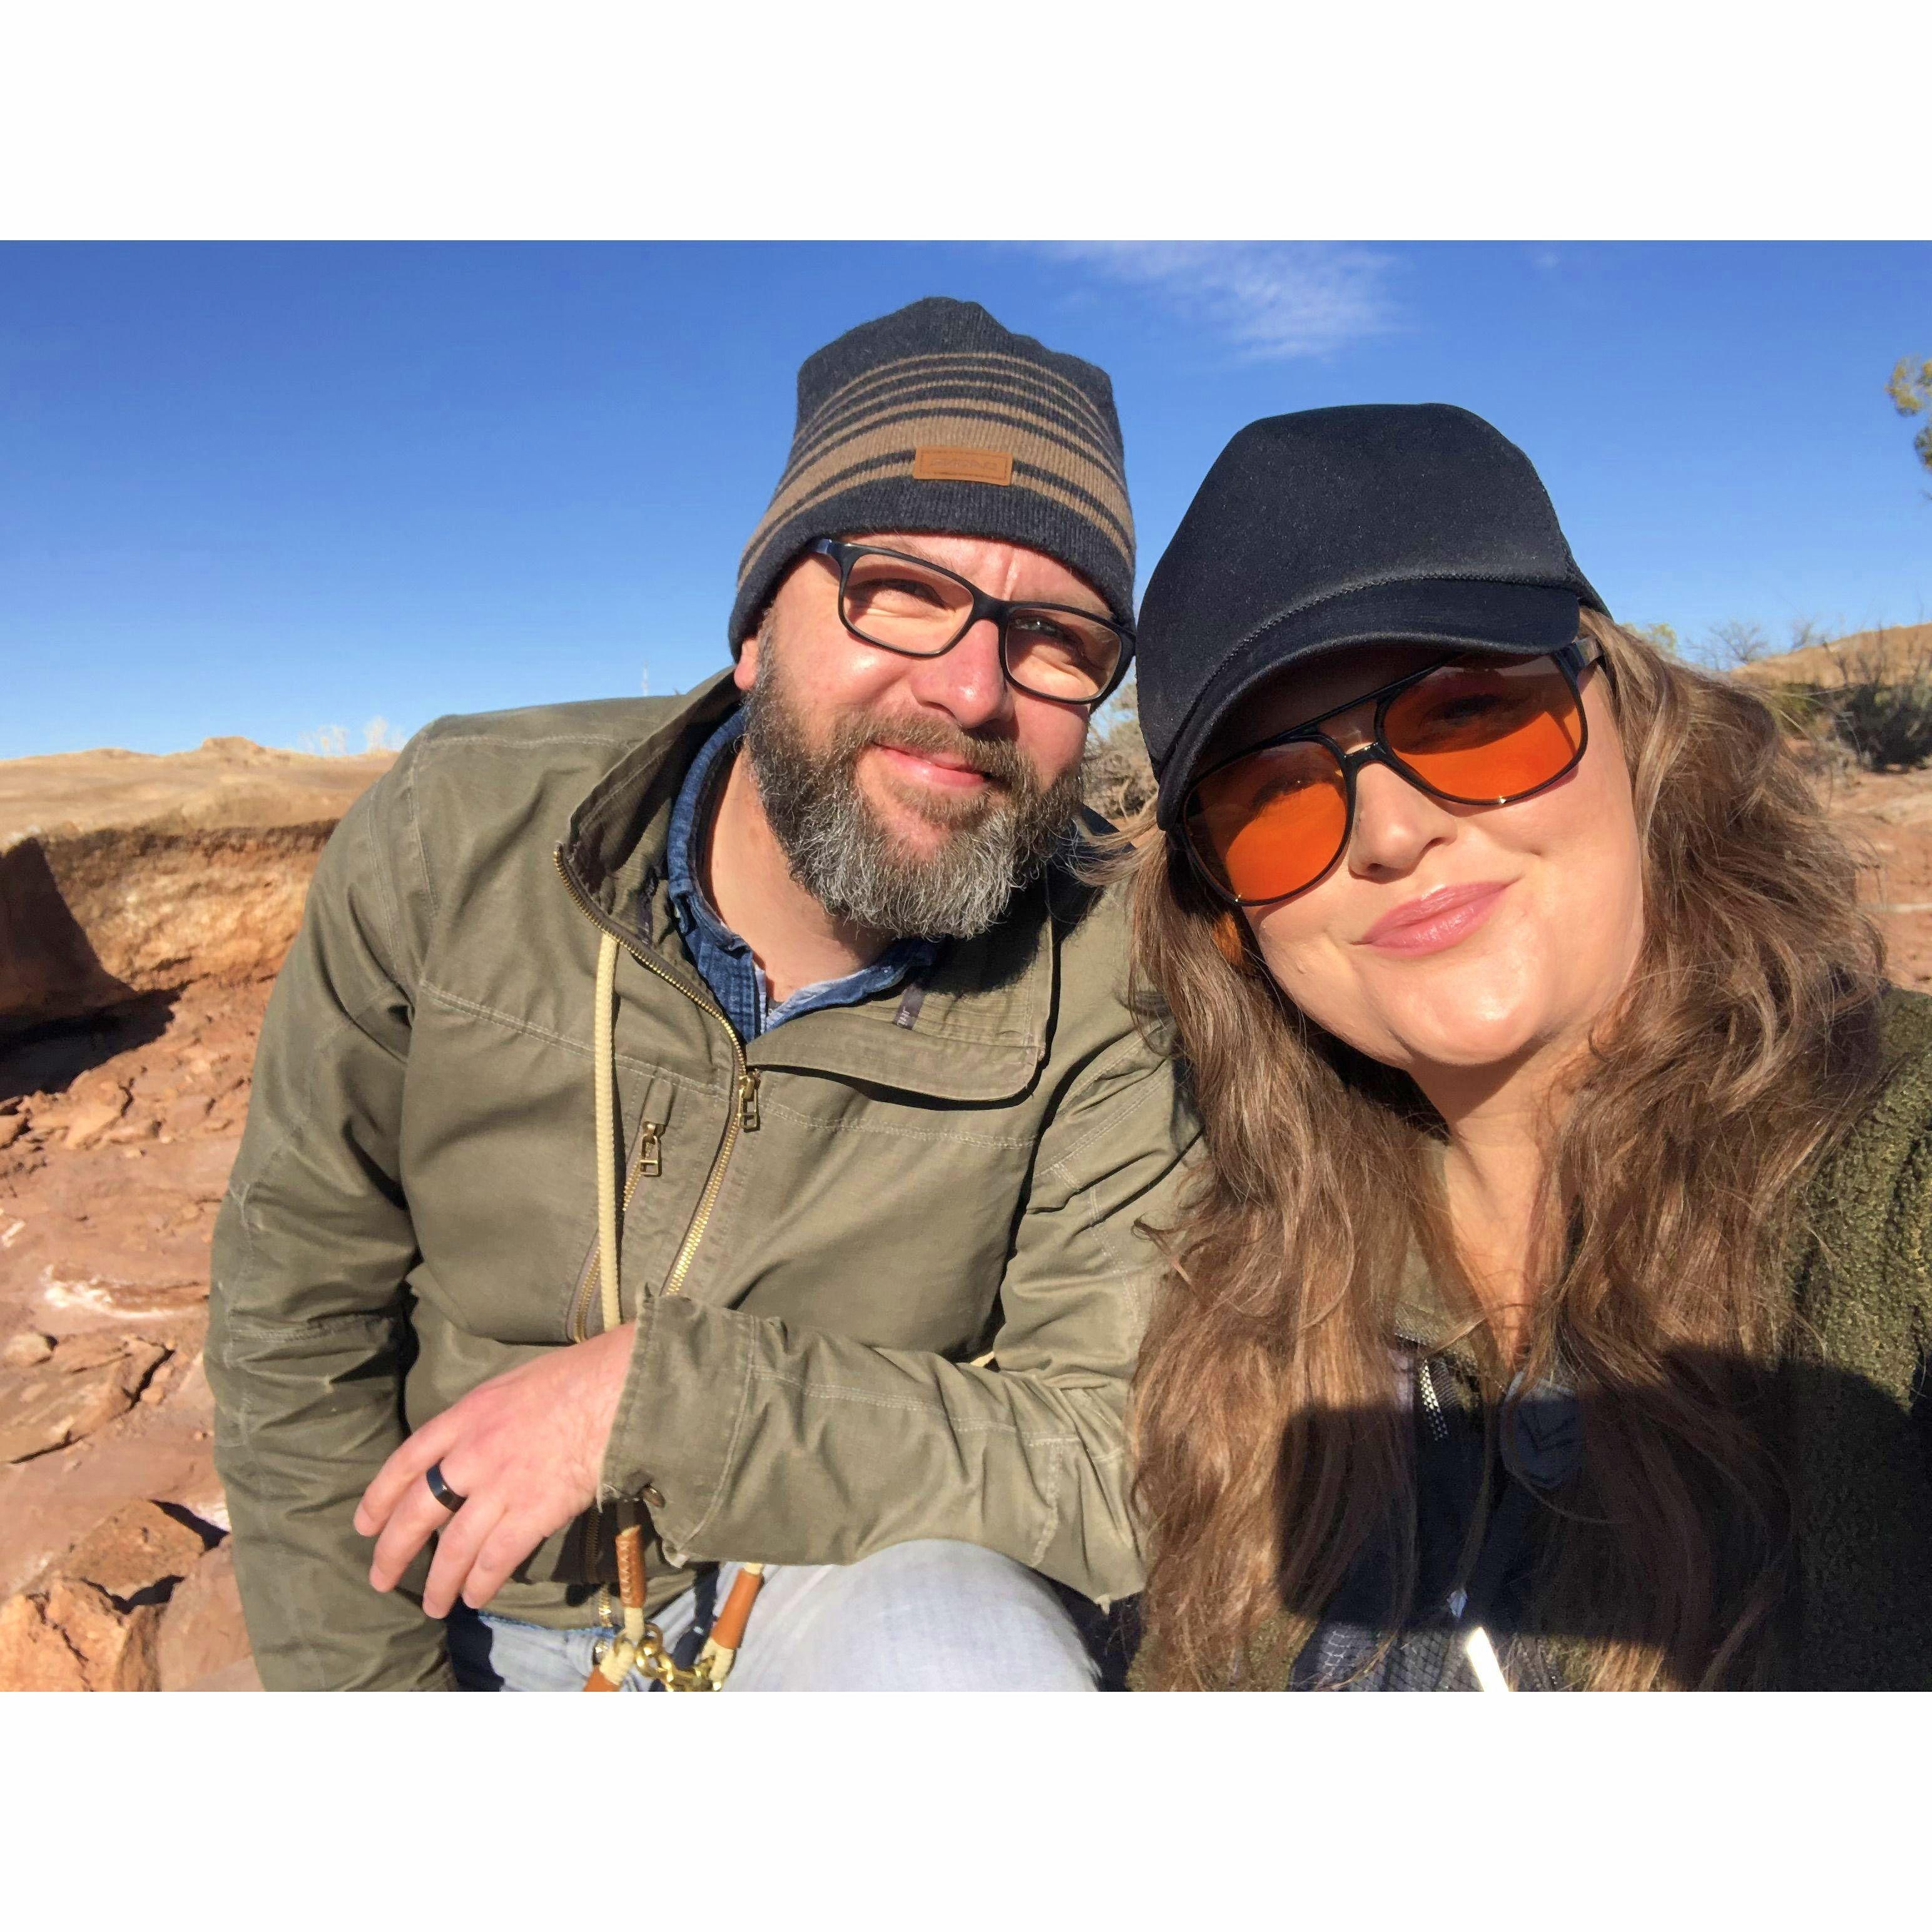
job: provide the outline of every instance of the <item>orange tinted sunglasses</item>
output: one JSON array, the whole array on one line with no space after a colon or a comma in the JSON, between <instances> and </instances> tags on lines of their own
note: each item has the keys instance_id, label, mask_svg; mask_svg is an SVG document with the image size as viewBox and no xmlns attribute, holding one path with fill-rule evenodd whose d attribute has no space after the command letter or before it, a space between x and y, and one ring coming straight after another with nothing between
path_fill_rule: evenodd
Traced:
<instances>
[{"instance_id":1,"label":"orange tinted sunglasses","mask_svg":"<svg viewBox=\"0 0 1932 1932\"><path fill-rule=\"evenodd\" d=\"M1241 906L1277 903L1318 884L1343 856L1353 827L1358 770L1366 763L1382 763L1423 792L1449 803L1493 806L1520 802L1552 786L1577 766L1588 742L1579 682L1583 671L1603 662L1575 642L1552 652L1520 660L1475 656L1445 658L1240 752L1196 779L1184 799L1180 818L1190 856L1207 884L1220 898ZM1376 708L1368 742L1348 752L1316 727L1372 700Z\"/></svg>"}]
</instances>

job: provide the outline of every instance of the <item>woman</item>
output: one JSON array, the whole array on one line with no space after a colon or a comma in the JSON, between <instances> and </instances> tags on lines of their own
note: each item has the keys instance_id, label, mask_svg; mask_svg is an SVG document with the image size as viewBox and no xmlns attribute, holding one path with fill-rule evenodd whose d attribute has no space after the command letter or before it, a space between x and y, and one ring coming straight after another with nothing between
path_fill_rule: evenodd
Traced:
<instances>
[{"instance_id":1,"label":"woman","mask_svg":"<svg viewBox=\"0 0 1932 1932\"><path fill-rule=\"evenodd\" d=\"M1134 848L1137 962L1171 1028L1203 1118L1204 1159L1138 1370L1133 1426L1151 1564L1135 1682L1143 1688L1648 1688L1932 1685L1932 1496L1923 1353L1932 1329L1932 1003L1886 988L1877 936L1856 906L1856 869L1759 700L1666 658L1609 620L1522 453L1467 412L1434 406L1324 409L1250 424L1217 460L1149 585L1138 633L1141 715L1159 784L1154 837Z\"/></svg>"}]
</instances>

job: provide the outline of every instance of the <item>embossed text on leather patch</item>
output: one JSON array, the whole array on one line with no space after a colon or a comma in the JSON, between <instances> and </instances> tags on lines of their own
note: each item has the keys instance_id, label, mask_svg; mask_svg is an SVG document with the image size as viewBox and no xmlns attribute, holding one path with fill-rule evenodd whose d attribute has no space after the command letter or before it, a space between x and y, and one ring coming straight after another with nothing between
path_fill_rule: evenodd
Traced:
<instances>
[{"instance_id":1,"label":"embossed text on leather patch","mask_svg":"<svg viewBox=\"0 0 1932 1932\"><path fill-rule=\"evenodd\" d=\"M1011 484L1014 458L1009 452L959 447L922 446L915 448L912 473L915 479L967 481L1000 485Z\"/></svg>"}]
</instances>

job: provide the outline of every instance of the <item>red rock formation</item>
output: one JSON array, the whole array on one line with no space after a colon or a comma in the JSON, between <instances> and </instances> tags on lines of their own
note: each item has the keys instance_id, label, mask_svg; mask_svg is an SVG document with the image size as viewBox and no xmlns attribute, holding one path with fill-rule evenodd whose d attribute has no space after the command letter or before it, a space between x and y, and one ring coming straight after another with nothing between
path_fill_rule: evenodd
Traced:
<instances>
[{"instance_id":1,"label":"red rock formation","mask_svg":"<svg viewBox=\"0 0 1932 1932\"><path fill-rule=\"evenodd\" d=\"M200 1572L208 1546L195 1528L152 1502L140 1500L122 1507L100 1522L31 1588L0 1604L0 1690L153 1690L160 1688L165 1606L171 1610L177 1585ZM179 1657L196 1659L211 1649L205 1634L198 1649L191 1640ZM218 1576L203 1586L203 1594L218 1593ZM224 1655L211 1669L233 1660Z\"/></svg>"},{"instance_id":2,"label":"red rock formation","mask_svg":"<svg viewBox=\"0 0 1932 1932\"><path fill-rule=\"evenodd\" d=\"M267 749L238 739L212 739L196 752L160 758L107 751L0 764L0 1030L75 1018L199 979L233 983L273 976L296 932L309 878L330 831L350 802L392 762L390 754L329 760Z\"/></svg>"}]
</instances>

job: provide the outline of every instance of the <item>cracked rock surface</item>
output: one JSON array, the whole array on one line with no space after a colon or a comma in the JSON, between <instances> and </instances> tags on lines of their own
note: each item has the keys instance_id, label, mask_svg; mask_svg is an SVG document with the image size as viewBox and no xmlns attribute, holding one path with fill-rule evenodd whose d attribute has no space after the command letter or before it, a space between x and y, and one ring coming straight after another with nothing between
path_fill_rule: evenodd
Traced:
<instances>
[{"instance_id":1,"label":"cracked rock surface","mask_svg":"<svg viewBox=\"0 0 1932 1932\"><path fill-rule=\"evenodd\" d=\"M111 1334L76 1336L60 1342L30 1330L8 1345L16 1361L39 1345L46 1351L42 1360L17 1366L0 1384L0 1462L18 1462L67 1447L124 1414L138 1399L153 1371L171 1352L164 1344Z\"/></svg>"},{"instance_id":2,"label":"cracked rock surface","mask_svg":"<svg viewBox=\"0 0 1932 1932\"><path fill-rule=\"evenodd\" d=\"M206 1333L208 1240L245 1115L248 1070L267 986L200 983L88 1023L0 1042L0 1119L14 1124L0 1143L0 1688L87 1690L255 1688L226 1538L227 1515L212 1458L212 1402L200 1359Z\"/></svg>"}]
</instances>

